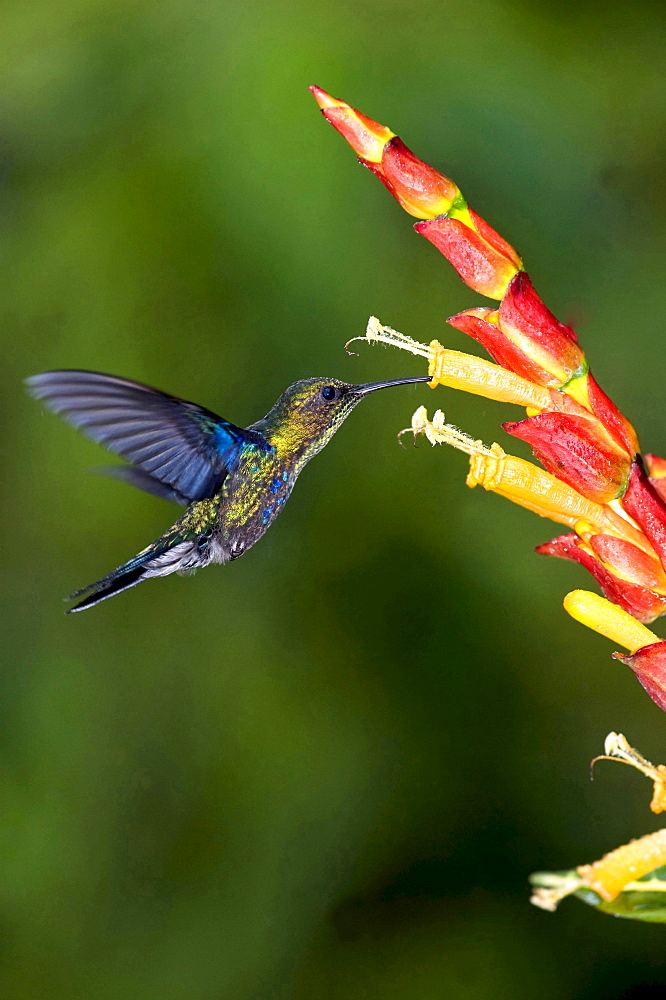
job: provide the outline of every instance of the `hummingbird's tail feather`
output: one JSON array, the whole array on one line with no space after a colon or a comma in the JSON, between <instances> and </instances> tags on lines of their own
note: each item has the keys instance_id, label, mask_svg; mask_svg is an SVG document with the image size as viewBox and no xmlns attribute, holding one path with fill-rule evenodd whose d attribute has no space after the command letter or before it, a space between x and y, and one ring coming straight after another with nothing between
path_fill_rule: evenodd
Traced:
<instances>
[{"instance_id":1,"label":"hummingbird's tail feather","mask_svg":"<svg viewBox=\"0 0 666 1000\"><path fill-rule=\"evenodd\" d=\"M161 539L139 554L101 579L74 592L66 600L75 600L84 594L88 596L66 612L73 613L87 609L152 577L164 576L180 570L192 569L201 564L195 557L197 547L195 542L191 540L167 543Z\"/></svg>"},{"instance_id":2,"label":"hummingbird's tail feather","mask_svg":"<svg viewBox=\"0 0 666 1000\"><path fill-rule=\"evenodd\" d=\"M112 575L77 591L68 597L67 600L73 600L90 589L92 591L84 600L67 610L68 614L84 610L94 606L102 601L136 585L144 579L145 575L142 566L122 573L122 574L114 579Z\"/></svg>"}]
</instances>

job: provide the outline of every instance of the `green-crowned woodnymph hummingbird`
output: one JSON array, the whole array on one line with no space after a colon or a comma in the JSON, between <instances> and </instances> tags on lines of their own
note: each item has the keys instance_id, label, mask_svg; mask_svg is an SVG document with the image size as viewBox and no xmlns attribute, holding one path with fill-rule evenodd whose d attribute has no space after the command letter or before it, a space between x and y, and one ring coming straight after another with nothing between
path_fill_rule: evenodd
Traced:
<instances>
[{"instance_id":1,"label":"green-crowned woodnymph hummingbird","mask_svg":"<svg viewBox=\"0 0 666 1000\"><path fill-rule=\"evenodd\" d=\"M89 437L134 464L112 468L112 474L146 491L186 506L185 511L172 527L140 553L102 579L71 595L71 600L88 594L69 611L84 610L147 579L236 559L258 541L281 511L303 466L326 445L354 407L368 394L389 386L429 381L425 376L352 385L330 378L311 378L297 381L284 391L267 415L247 428L238 427L200 406L127 379L83 370L54 370L30 377L27 381L30 393Z\"/></svg>"}]
</instances>

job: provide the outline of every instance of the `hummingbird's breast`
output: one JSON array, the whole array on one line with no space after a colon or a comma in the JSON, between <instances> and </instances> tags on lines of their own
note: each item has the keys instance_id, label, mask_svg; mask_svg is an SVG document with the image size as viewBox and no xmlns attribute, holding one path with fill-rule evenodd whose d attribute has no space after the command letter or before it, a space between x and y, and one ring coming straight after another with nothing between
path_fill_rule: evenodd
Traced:
<instances>
[{"instance_id":1,"label":"hummingbird's breast","mask_svg":"<svg viewBox=\"0 0 666 1000\"><path fill-rule=\"evenodd\" d=\"M216 539L228 560L237 558L253 545L265 532L281 511L292 490L296 477L288 465L279 458L275 450L248 449L241 457L236 469L224 482L220 498Z\"/></svg>"}]
</instances>

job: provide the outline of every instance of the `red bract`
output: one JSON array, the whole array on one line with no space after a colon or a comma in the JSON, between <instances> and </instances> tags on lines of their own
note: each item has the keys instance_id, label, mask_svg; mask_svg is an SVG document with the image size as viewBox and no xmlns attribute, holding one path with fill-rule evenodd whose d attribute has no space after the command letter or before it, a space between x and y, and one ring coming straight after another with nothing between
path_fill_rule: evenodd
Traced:
<instances>
[{"instance_id":1,"label":"red bract","mask_svg":"<svg viewBox=\"0 0 666 1000\"><path fill-rule=\"evenodd\" d=\"M483 346L496 363L535 384L546 387L558 388L561 382L539 365L509 338L505 334L497 322L498 314L497 310L480 307L465 311L446 320L450 325L472 337Z\"/></svg>"},{"instance_id":2,"label":"red bract","mask_svg":"<svg viewBox=\"0 0 666 1000\"><path fill-rule=\"evenodd\" d=\"M527 407L527 419L504 424L505 431L529 443L545 470L507 454L495 443L490 449L449 425L439 409L431 422L421 406L412 419L413 433L425 433L431 442L446 442L471 455L469 486L480 484L541 515L562 523L577 534L562 535L536 551L572 560L586 567L600 584L607 599L582 591L567 595L564 606L577 620L607 636L616 636L633 655L625 658L656 702L666 710L666 645L638 622L649 622L666 612L666 460L647 455L644 471L635 429L593 379L574 330L558 320L539 297L514 248L469 207L455 183L419 159L390 130L319 89L311 88L325 116L348 140L361 160L381 181L407 212L422 220L414 228L440 250L472 290L500 301L496 309L476 307L449 318L450 325L468 334L486 349L496 364L444 348L435 340L424 346L372 320L366 338L392 344L428 358L432 386L444 385Z\"/></svg>"},{"instance_id":3,"label":"red bract","mask_svg":"<svg viewBox=\"0 0 666 1000\"><path fill-rule=\"evenodd\" d=\"M568 484L584 497L602 504L623 494L632 464L625 452L618 448L595 418L562 413L545 412L519 422L503 424L503 428L512 435L527 442L532 448L536 457L549 472Z\"/></svg>"},{"instance_id":4,"label":"red bract","mask_svg":"<svg viewBox=\"0 0 666 1000\"><path fill-rule=\"evenodd\" d=\"M517 269L522 269L523 265L522 260L514 248L481 217L470 207L467 207L472 226L487 243L499 254L514 264Z\"/></svg>"},{"instance_id":5,"label":"red bract","mask_svg":"<svg viewBox=\"0 0 666 1000\"><path fill-rule=\"evenodd\" d=\"M619 606L643 623L649 623L666 611L666 597L655 593L647 586L616 576L612 571L612 567L606 565L580 541L576 534L568 534L560 536L536 548L536 553L558 557L574 561L585 567L598 582L606 598ZM591 541L596 549L603 549L605 545L626 562L633 558L639 569L644 560L649 558L636 547L611 536L596 535ZM624 546L624 552L619 547Z\"/></svg>"},{"instance_id":6,"label":"red bract","mask_svg":"<svg viewBox=\"0 0 666 1000\"><path fill-rule=\"evenodd\" d=\"M522 262L515 250L491 227L468 207L460 191L454 182L416 157L394 133L342 101L313 86L311 90L325 117L348 141L362 162L379 178L407 212L426 221L417 225L416 229L434 243L454 265L465 282L477 291L492 298L501 299L514 275L522 268Z\"/></svg>"},{"instance_id":7,"label":"red bract","mask_svg":"<svg viewBox=\"0 0 666 1000\"><path fill-rule=\"evenodd\" d=\"M661 479L666 477L666 459L660 457L651 453L646 453L643 457L649 475L651 479Z\"/></svg>"},{"instance_id":8,"label":"red bract","mask_svg":"<svg viewBox=\"0 0 666 1000\"><path fill-rule=\"evenodd\" d=\"M639 449L636 432L632 425L598 385L592 375L588 373L587 380L587 391L591 409L594 414L602 423L615 440L627 453L633 459Z\"/></svg>"},{"instance_id":9,"label":"red bract","mask_svg":"<svg viewBox=\"0 0 666 1000\"><path fill-rule=\"evenodd\" d=\"M611 572L625 579L658 592L662 596L666 596L666 574L658 558L626 540L607 534L594 534L589 539L590 547Z\"/></svg>"},{"instance_id":10,"label":"red bract","mask_svg":"<svg viewBox=\"0 0 666 1000\"><path fill-rule=\"evenodd\" d=\"M418 158L391 130L369 118L343 101L333 98L320 88L312 86L311 90L325 117L349 143L363 165L367 166L382 182L405 210L410 214L421 219L429 219L449 211L454 202L462 198L457 185L447 177Z\"/></svg>"},{"instance_id":11,"label":"red bract","mask_svg":"<svg viewBox=\"0 0 666 1000\"><path fill-rule=\"evenodd\" d=\"M584 367L585 355L578 345L575 332L569 327L559 322L545 305L536 292L527 273L523 271L514 277L499 307L498 314L498 324L503 333L536 362L558 380L558 386L562 386Z\"/></svg>"},{"instance_id":12,"label":"red bract","mask_svg":"<svg viewBox=\"0 0 666 1000\"><path fill-rule=\"evenodd\" d=\"M561 324L546 307L535 291L527 272L519 271L512 279L498 309L470 309L449 319L450 324L472 336L485 347L497 363L539 385L549 388L560 388L571 380L576 374L585 372L585 355L578 345L575 332L569 327Z\"/></svg>"},{"instance_id":13,"label":"red bract","mask_svg":"<svg viewBox=\"0 0 666 1000\"><path fill-rule=\"evenodd\" d=\"M476 291L490 298L501 299L520 266L514 250L510 254L505 248L509 246L489 227L485 226L485 237L465 223L456 219L440 217L416 224L414 228L436 246L458 272L463 281ZM496 238L492 243L488 238L489 230Z\"/></svg>"},{"instance_id":14,"label":"red bract","mask_svg":"<svg viewBox=\"0 0 666 1000\"><path fill-rule=\"evenodd\" d=\"M662 564L666 569L666 510L659 495L651 483L639 459L638 460L633 463L627 489L622 501L622 505L627 512L641 527L657 552Z\"/></svg>"},{"instance_id":15,"label":"red bract","mask_svg":"<svg viewBox=\"0 0 666 1000\"><path fill-rule=\"evenodd\" d=\"M323 115L350 144L359 157L371 162L379 162L385 145L394 135L391 130L359 112L345 102L332 97L316 86L310 86L310 90L321 108Z\"/></svg>"},{"instance_id":16,"label":"red bract","mask_svg":"<svg viewBox=\"0 0 666 1000\"><path fill-rule=\"evenodd\" d=\"M411 215L421 219L430 219L449 210L453 202L461 195L456 185L448 178L416 157L411 151L396 135L385 145L380 163L367 162L362 157L361 160L383 183L404 209Z\"/></svg>"},{"instance_id":17,"label":"red bract","mask_svg":"<svg viewBox=\"0 0 666 1000\"><path fill-rule=\"evenodd\" d=\"M662 501L666 501L666 460L653 454L648 453L643 456L644 461L649 477L650 484L660 497Z\"/></svg>"},{"instance_id":18,"label":"red bract","mask_svg":"<svg viewBox=\"0 0 666 1000\"><path fill-rule=\"evenodd\" d=\"M643 647L631 655L625 656L615 652L613 656L629 666L635 673L639 681L650 697L661 709L666 711L666 642L658 642Z\"/></svg>"}]
</instances>

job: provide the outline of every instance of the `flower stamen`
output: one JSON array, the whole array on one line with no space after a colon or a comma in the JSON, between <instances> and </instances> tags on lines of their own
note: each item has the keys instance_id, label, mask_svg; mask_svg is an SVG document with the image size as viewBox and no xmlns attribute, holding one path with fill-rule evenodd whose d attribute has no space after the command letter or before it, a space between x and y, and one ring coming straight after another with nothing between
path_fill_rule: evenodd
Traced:
<instances>
[{"instance_id":1,"label":"flower stamen","mask_svg":"<svg viewBox=\"0 0 666 1000\"><path fill-rule=\"evenodd\" d=\"M653 796L650 806L651 810L655 813L666 811L666 766L662 764L655 766L629 744L629 743L622 733L610 732L606 738L604 745L604 754L596 756L591 763L592 769L598 760L613 760L625 763L635 768L653 781Z\"/></svg>"}]
</instances>

